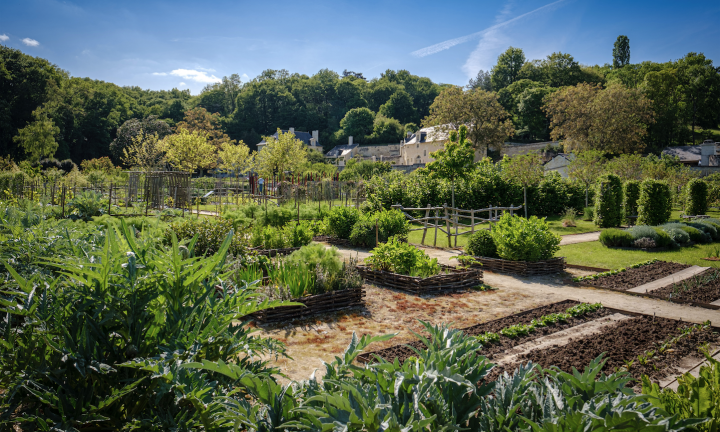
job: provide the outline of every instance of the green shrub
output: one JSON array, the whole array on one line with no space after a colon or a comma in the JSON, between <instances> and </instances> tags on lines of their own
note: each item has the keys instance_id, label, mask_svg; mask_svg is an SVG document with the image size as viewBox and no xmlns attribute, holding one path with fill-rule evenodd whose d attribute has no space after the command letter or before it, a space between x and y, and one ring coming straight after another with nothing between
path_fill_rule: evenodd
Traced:
<instances>
[{"instance_id":1,"label":"green shrub","mask_svg":"<svg viewBox=\"0 0 720 432\"><path fill-rule=\"evenodd\" d=\"M534 261L551 259L559 249L560 237L550 231L548 224L545 220L533 216L528 219L506 213L493 225L491 233L496 246L498 256L504 259L519 261Z\"/></svg>"},{"instance_id":2,"label":"green shrub","mask_svg":"<svg viewBox=\"0 0 720 432\"><path fill-rule=\"evenodd\" d=\"M677 243L672 239L668 233L659 227L653 227L659 237L655 240L657 247L663 247L670 248L677 247Z\"/></svg>"},{"instance_id":3,"label":"green shrub","mask_svg":"<svg viewBox=\"0 0 720 432\"><path fill-rule=\"evenodd\" d=\"M718 240L718 236L719 234L717 229L713 224L700 220L691 222L687 222L686 225L696 228L702 231L706 234L713 240Z\"/></svg>"},{"instance_id":4,"label":"green shrub","mask_svg":"<svg viewBox=\"0 0 720 432\"><path fill-rule=\"evenodd\" d=\"M688 215L703 215L707 213L708 207L708 186L706 182L697 178L693 178L686 184L685 191L686 204L685 213Z\"/></svg>"},{"instance_id":5,"label":"green shrub","mask_svg":"<svg viewBox=\"0 0 720 432\"><path fill-rule=\"evenodd\" d=\"M435 257L431 259L426 253L414 246L404 242L399 241L397 237L391 237L386 243L382 243L371 251L371 256L365 259L365 262L377 270L383 270L408 275L422 277L429 277L440 273L440 267Z\"/></svg>"},{"instance_id":6,"label":"green shrub","mask_svg":"<svg viewBox=\"0 0 720 432\"><path fill-rule=\"evenodd\" d=\"M283 228L284 234L287 240L287 247L299 247L307 245L311 242L315 234L311 221L302 221L298 222L292 222L288 224Z\"/></svg>"},{"instance_id":7,"label":"green shrub","mask_svg":"<svg viewBox=\"0 0 720 432\"><path fill-rule=\"evenodd\" d=\"M616 227L621 225L622 221L622 184L620 178L613 174L606 174L600 178L596 188L596 193L594 206L595 216L595 224L600 227Z\"/></svg>"},{"instance_id":8,"label":"green shrub","mask_svg":"<svg viewBox=\"0 0 720 432\"><path fill-rule=\"evenodd\" d=\"M672 202L670 188L667 182L650 179L645 179L640 186L640 196L638 200L638 218L637 223L644 225L660 225L666 223L670 218L672 207Z\"/></svg>"},{"instance_id":9,"label":"green shrub","mask_svg":"<svg viewBox=\"0 0 720 432\"><path fill-rule=\"evenodd\" d=\"M625 230L632 236L633 240L637 240L643 238L650 238L654 240L658 240L658 236L657 232L653 227L645 225L638 225Z\"/></svg>"},{"instance_id":10,"label":"green shrub","mask_svg":"<svg viewBox=\"0 0 720 432\"><path fill-rule=\"evenodd\" d=\"M623 186L623 211L627 222L631 221L627 217L638 215L638 201L640 194L640 182L636 180L628 180Z\"/></svg>"},{"instance_id":11,"label":"green shrub","mask_svg":"<svg viewBox=\"0 0 720 432\"><path fill-rule=\"evenodd\" d=\"M327 271L332 272L337 272L341 270L342 266L341 256L336 247L327 248L323 244L315 243L310 245L304 246L290 255L285 259L285 263L298 265L302 264L307 265L310 270L314 272L318 266Z\"/></svg>"},{"instance_id":12,"label":"green shrub","mask_svg":"<svg viewBox=\"0 0 720 432\"><path fill-rule=\"evenodd\" d=\"M498 257L497 252L497 248L494 242L491 232L487 230L480 230L472 234L465 249L466 249L467 254L474 256L495 258Z\"/></svg>"},{"instance_id":13,"label":"green shrub","mask_svg":"<svg viewBox=\"0 0 720 432\"><path fill-rule=\"evenodd\" d=\"M331 234L341 239L349 239L352 232L353 227L360 217L360 212L356 208L350 207L333 207L325 218L328 230Z\"/></svg>"},{"instance_id":14,"label":"green shrub","mask_svg":"<svg viewBox=\"0 0 720 432\"><path fill-rule=\"evenodd\" d=\"M599 237L600 243L608 247L628 247L632 246L634 239L632 235L628 232L624 230L616 228L610 228L602 231Z\"/></svg>"},{"instance_id":15,"label":"green shrub","mask_svg":"<svg viewBox=\"0 0 720 432\"><path fill-rule=\"evenodd\" d=\"M264 226L268 226L281 227L297 217L295 212L291 208L278 206L268 206L267 212L263 211L255 213L257 217L257 224Z\"/></svg>"},{"instance_id":16,"label":"green shrub","mask_svg":"<svg viewBox=\"0 0 720 432\"><path fill-rule=\"evenodd\" d=\"M592 207L585 207L583 211L583 220L588 221L590 221L594 219L594 208Z\"/></svg>"},{"instance_id":17,"label":"green shrub","mask_svg":"<svg viewBox=\"0 0 720 432\"><path fill-rule=\"evenodd\" d=\"M235 233L232 238L229 248L229 253L236 256L247 254L248 243L243 232L235 231L232 222L224 219L206 218L201 219L189 218L185 218L169 225L169 229L165 233L165 244L171 244L173 232L179 240L189 241L197 235L197 239L194 250L200 255L211 255L217 253L220 249L220 247L230 231L234 231Z\"/></svg>"},{"instance_id":18,"label":"green shrub","mask_svg":"<svg viewBox=\"0 0 720 432\"><path fill-rule=\"evenodd\" d=\"M680 246L683 246L691 242L690 236L684 230L677 228L661 226L660 228L667 233L670 238L674 241L674 243Z\"/></svg>"},{"instance_id":19,"label":"green shrub","mask_svg":"<svg viewBox=\"0 0 720 432\"><path fill-rule=\"evenodd\" d=\"M404 214L398 210L393 209L391 210L384 210L371 214L363 214L354 226L350 236L350 240L353 245L367 247L375 246L375 227L377 221L378 233L378 241L381 243L388 241L389 238L395 236L401 240L406 239L410 228L409 224Z\"/></svg>"},{"instance_id":20,"label":"green shrub","mask_svg":"<svg viewBox=\"0 0 720 432\"><path fill-rule=\"evenodd\" d=\"M101 194L91 190L87 190L77 195L68 203L70 211L74 213L79 217L85 220L89 220L93 217L101 215L107 207L108 202L102 198Z\"/></svg>"},{"instance_id":21,"label":"green shrub","mask_svg":"<svg viewBox=\"0 0 720 432\"><path fill-rule=\"evenodd\" d=\"M709 236L702 231L696 228L680 223L668 223L661 226L664 228L674 228L679 229L683 231L689 235L691 241L697 243L708 243L712 240Z\"/></svg>"}]
</instances>

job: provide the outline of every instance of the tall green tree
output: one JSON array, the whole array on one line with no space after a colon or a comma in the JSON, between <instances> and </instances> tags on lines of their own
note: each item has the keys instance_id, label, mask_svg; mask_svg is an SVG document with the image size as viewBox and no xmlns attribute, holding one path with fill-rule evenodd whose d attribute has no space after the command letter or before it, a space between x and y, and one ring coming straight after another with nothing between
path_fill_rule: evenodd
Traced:
<instances>
[{"instance_id":1,"label":"tall green tree","mask_svg":"<svg viewBox=\"0 0 720 432\"><path fill-rule=\"evenodd\" d=\"M445 144L443 148L429 154L435 159L427 165L427 170L432 174L445 179L450 180L452 189L452 206L455 207L455 183L458 178L465 178L473 166L474 156L474 150L472 144L467 138L468 134L468 130L465 125L461 125L458 131L451 131L449 139Z\"/></svg>"},{"instance_id":2,"label":"tall green tree","mask_svg":"<svg viewBox=\"0 0 720 432\"><path fill-rule=\"evenodd\" d=\"M520 184L523 188L523 198L525 214L526 219L528 215L527 188L540 182L544 176L544 171L542 161L537 153L527 153L529 154L515 156L511 158L505 156L501 164L503 177L508 181Z\"/></svg>"},{"instance_id":3,"label":"tall green tree","mask_svg":"<svg viewBox=\"0 0 720 432\"><path fill-rule=\"evenodd\" d=\"M630 63L630 47L629 38L624 35L620 35L614 44L613 51L613 68L618 69L624 67Z\"/></svg>"},{"instance_id":4,"label":"tall green tree","mask_svg":"<svg viewBox=\"0 0 720 432\"><path fill-rule=\"evenodd\" d=\"M380 106L379 113L389 118L393 118L404 124L415 120L415 110L413 106L413 101L409 94L404 90L400 90L391 95L387 102Z\"/></svg>"},{"instance_id":5,"label":"tall green tree","mask_svg":"<svg viewBox=\"0 0 720 432\"><path fill-rule=\"evenodd\" d=\"M31 160L36 161L44 157L52 158L58 147L55 137L59 132L59 128L55 126L52 120L48 118L46 113L38 109L33 113L35 120L22 129L18 130L18 135L12 139L21 146L29 156Z\"/></svg>"},{"instance_id":6,"label":"tall green tree","mask_svg":"<svg viewBox=\"0 0 720 432\"><path fill-rule=\"evenodd\" d=\"M510 47L498 57L496 65L492 69L490 73L491 88L497 91L508 86L517 80L519 72L526 60L523 50L519 48Z\"/></svg>"},{"instance_id":7,"label":"tall green tree","mask_svg":"<svg viewBox=\"0 0 720 432\"><path fill-rule=\"evenodd\" d=\"M359 142L365 137L372 133L375 119L375 114L369 108L356 108L347 112L340 123L344 136L353 136L355 140Z\"/></svg>"}]
</instances>

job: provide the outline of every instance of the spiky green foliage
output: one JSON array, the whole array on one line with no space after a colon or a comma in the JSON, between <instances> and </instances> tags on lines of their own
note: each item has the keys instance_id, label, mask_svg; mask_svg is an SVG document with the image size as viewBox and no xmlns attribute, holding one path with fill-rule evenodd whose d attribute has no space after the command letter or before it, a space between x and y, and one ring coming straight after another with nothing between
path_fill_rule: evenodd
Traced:
<instances>
[{"instance_id":1,"label":"spiky green foliage","mask_svg":"<svg viewBox=\"0 0 720 432\"><path fill-rule=\"evenodd\" d=\"M102 250L90 258L82 253L65 258L45 258L45 265L55 268L58 278L24 277L5 264L14 281L3 288L2 312L8 314L0 344L0 387L6 390L0 400L2 424L33 423L45 430L75 430L87 428L156 430L213 428L223 407L217 397L232 390L233 381L223 375L181 367L187 362L236 362L237 367L262 375L275 371L259 356L284 353L282 346L271 340L254 338L242 323L243 317L261 309L280 304L255 301L252 289L227 285L222 270L233 232L226 237L217 254L205 258L192 256L196 238L190 242L187 253L183 253L175 238L168 250L159 248L157 242L140 242L124 223L120 231L108 230Z\"/></svg>"}]
</instances>

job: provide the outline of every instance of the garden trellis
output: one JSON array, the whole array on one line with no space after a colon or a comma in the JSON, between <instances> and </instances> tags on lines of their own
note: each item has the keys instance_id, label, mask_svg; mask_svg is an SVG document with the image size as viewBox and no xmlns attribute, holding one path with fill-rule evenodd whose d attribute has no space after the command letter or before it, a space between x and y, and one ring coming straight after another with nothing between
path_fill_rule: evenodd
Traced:
<instances>
[{"instance_id":1,"label":"garden trellis","mask_svg":"<svg viewBox=\"0 0 720 432\"><path fill-rule=\"evenodd\" d=\"M452 247L451 237L454 237L454 247L457 247L457 236L475 232L476 226L497 221L506 212L510 212L511 215L523 208L524 206L494 207L466 210L445 205L434 207L430 206L419 208L406 208L399 204L395 204L392 208L402 211L411 223L422 223L422 227L410 229L410 231L423 231L421 243L424 244L428 229L434 230L433 246L437 246L438 230L447 236L448 247ZM424 217L417 218L408 212L424 212ZM460 232L461 227L469 230ZM481 216L487 212L487 218ZM466 220L468 223L461 222Z\"/></svg>"}]
</instances>

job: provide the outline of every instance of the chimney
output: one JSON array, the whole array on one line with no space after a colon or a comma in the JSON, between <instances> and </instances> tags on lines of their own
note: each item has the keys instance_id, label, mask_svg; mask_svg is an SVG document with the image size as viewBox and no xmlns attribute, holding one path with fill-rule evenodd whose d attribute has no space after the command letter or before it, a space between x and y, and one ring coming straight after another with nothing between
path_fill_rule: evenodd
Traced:
<instances>
[{"instance_id":1,"label":"chimney","mask_svg":"<svg viewBox=\"0 0 720 432\"><path fill-rule=\"evenodd\" d=\"M289 132L294 134L295 130L294 131L294 127L290 127L289 130Z\"/></svg>"},{"instance_id":2,"label":"chimney","mask_svg":"<svg viewBox=\"0 0 720 432\"><path fill-rule=\"evenodd\" d=\"M312 130L312 137L314 140L317 146L317 143L319 143L319 132L318 130L314 130L313 132Z\"/></svg>"},{"instance_id":3,"label":"chimney","mask_svg":"<svg viewBox=\"0 0 720 432\"><path fill-rule=\"evenodd\" d=\"M352 145L353 143L353 136L349 136L348 139L348 145Z\"/></svg>"},{"instance_id":4,"label":"chimney","mask_svg":"<svg viewBox=\"0 0 720 432\"><path fill-rule=\"evenodd\" d=\"M412 132L409 131L406 133L406 137L409 138L412 136Z\"/></svg>"}]
</instances>

